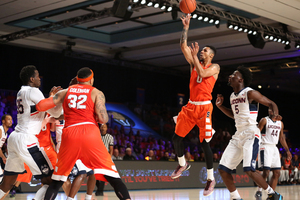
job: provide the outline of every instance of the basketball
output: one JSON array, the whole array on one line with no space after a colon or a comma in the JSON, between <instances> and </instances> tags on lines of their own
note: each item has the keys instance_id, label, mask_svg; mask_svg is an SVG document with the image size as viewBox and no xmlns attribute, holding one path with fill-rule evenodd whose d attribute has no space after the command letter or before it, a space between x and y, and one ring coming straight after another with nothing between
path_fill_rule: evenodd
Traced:
<instances>
[{"instance_id":1,"label":"basketball","mask_svg":"<svg viewBox=\"0 0 300 200\"><path fill-rule=\"evenodd\" d=\"M196 8L196 0L181 0L179 4L179 7L182 12L186 14L188 14L194 12Z\"/></svg>"}]
</instances>

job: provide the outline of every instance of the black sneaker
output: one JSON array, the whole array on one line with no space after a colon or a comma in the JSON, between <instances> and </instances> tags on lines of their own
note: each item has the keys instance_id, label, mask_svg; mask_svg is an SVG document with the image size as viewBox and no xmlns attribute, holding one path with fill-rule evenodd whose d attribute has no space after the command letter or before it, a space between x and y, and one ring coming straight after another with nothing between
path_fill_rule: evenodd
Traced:
<instances>
[{"instance_id":1,"label":"black sneaker","mask_svg":"<svg viewBox=\"0 0 300 200\"><path fill-rule=\"evenodd\" d=\"M283 196L276 192L275 193L269 194L268 193L268 197L267 200L283 200Z\"/></svg>"},{"instance_id":2,"label":"black sneaker","mask_svg":"<svg viewBox=\"0 0 300 200\"><path fill-rule=\"evenodd\" d=\"M9 194L10 194L10 198L14 198L16 195L16 190L12 189Z\"/></svg>"},{"instance_id":3,"label":"black sneaker","mask_svg":"<svg viewBox=\"0 0 300 200\"><path fill-rule=\"evenodd\" d=\"M256 200L262 200L262 192L261 191L257 191L255 195Z\"/></svg>"},{"instance_id":4,"label":"black sneaker","mask_svg":"<svg viewBox=\"0 0 300 200\"><path fill-rule=\"evenodd\" d=\"M98 191L98 189L95 193L96 196L103 196L103 192L102 191Z\"/></svg>"}]
</instances>

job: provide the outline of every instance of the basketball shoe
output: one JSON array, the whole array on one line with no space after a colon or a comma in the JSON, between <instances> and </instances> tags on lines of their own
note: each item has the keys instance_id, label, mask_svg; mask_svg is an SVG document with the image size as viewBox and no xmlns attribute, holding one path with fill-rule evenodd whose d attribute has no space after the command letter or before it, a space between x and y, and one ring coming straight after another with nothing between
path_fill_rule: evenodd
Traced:
<instances>
[{"instance_id":1,"label":"basketball shoe","mask_svg":"<svg viewBox=\"0 0 300 200\"><path fill-rule=\"evenodd\" d=\"M257 191L255 195L256 200L262 200L262 192L261 191Z\"/></svg>"},{"instance_id":2,"label":"basketball shoe","mask_svg":"<svg viewBox=\"0 0 300 200\"><path fill-rule=\"evenodd\" d=\"M208 196L212 194L215 186L216 184L215 180L212 180L208 179L206 185L206 186L203 192L203 196Z\"/></svg>"},{"instance_id":3,"label":"basketball shoe","mask_svg":"<svg viewBox=\"0 0 300 200\"><path fill-rule=\"evenodd\" d=\"M179 164L175 171L171 174L171 178L174 179L179 178L177 177L181 176L182 173L187 170L192 166L190 165L187 163L186 162L185 166L180 166Z\"/></svg>"},{"instance_id":4,"label":"basketball shoe","mask_svg":"<svg viewBox=\"0 0 300 200\"><path fill-rule=\"evenodd\" d=\"M268 193L268 197L267 200L283 200L283 196L276 192L275 193L269 194Z\"/></svg>"}]
</instances>

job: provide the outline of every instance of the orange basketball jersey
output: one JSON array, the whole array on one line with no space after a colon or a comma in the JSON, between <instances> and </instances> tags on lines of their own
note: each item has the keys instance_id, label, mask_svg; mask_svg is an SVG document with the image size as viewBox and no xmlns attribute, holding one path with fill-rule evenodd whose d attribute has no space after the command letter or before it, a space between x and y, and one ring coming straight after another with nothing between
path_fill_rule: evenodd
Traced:
<instances>
[{"instance_id":1,"label":"orange basketball jersey","mask_svg":"<svg viewBox=\"0 0 300 200\"><path fill-rule=\"evenodd\" d=\"M38 138L38 139L40 147L45 147L52 146L51 138L50 127L50 125L52 124L48 123L43 127L42 128L39 134L35 136Z\"/></svg>"},{"instance_id":2,"label":"orange basketball jersey","mask_svg":"<svg viewBox=\"0 0 300 200\"><path fill-rule=\"evenodd\" d=\"M190 90L190 100L193 101L197 102L202 101L207 101L212 99L212 95L211 94L213 90L216 80L213 76L202 78L199 77L195 67L194 67L191 74L190 81L190 86L189 84ZM205 67L204 67L200 64L203 68L203 69L207 69L211 64L210 64Z\"/></svg>"},{"instance_id":3,"label":"orange basketball jersey","mask_svg":"<svg viewBox=\"0 0 300 200\"><path fill-rule=\"evenodd\" d=\"M70 86L66 95L63 105L65 123L65 127L68 127L75 124L86 123L86 122L90 123L97 124L94 111L94 103L91 98L91 92L95 88L89 85L77 84L76 85Z\"/></svg>"}]
</instances>

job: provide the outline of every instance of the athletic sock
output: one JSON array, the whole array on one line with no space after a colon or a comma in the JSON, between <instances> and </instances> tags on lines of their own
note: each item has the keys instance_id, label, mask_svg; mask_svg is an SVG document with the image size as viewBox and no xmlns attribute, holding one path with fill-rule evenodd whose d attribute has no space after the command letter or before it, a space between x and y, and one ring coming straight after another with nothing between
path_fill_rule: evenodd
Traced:
<instances>
[{"instance_id":1,"label":"athletic sock","mask_svg":"<svg viewBox=\"0 0 300 200\"><path fill-rule=\"evenodd\" d=\"M2 190L0 189L0 200L6 193Z\"/></svg>"},{"instance_id":2,"label":"athletic sock","mask_svg":"<svg viewBox=\"0 0 300 200\"><path fill-rule=\"evenodd\" d=\"M36 193L33 199L36 200L44 200L45 194L49 186L50 185L43 185Z\"/></svg>"},{"instance_id":3,"label":"athletic sock","mask_svg":"<svg viewBox=\"0 0 300 200\"><path fill-rule=\"evenodd\" d=\"M67 200L74 200L74 198L68 197L67 196Z\"/></svg>"},{"instance_id":4,"label":"athletic sock","mask_svg":"<svg viewBox=\"0 0 300 200\"><path fill-rule=\"evenodd\" d=\"M268 187L265 191L269 194L272 194L276 192L268 185Z\"/></svg>"},{"instance_id":5,"label":"athletic sock","mask_svg":"<svg viewBox=\"0 0 300 200\"><path fill-rule=\"evenodd\" d=\"M256 190L262 192L262 188L260 187L258 187L258 190Z\"/></svg>"},{"instance_id":6,"label":"athletic sock","mask_svg":"<svg viewBox=\"0 0 300 200\"><path fill-rule=\"evenodd\" d=\"M180 156L182 157L178 157L179 165L181 166L185 166L186 165L186 161L184 157L185 156Z\"/></svg>"},{"instance_id":7,"label":"athletic sock","mask_svg":"<svg viewBox=\"0 0 300 200\"><path fill-rule=\"evenodd\" d=\"M241 198L237 190L236 190L232 192L231 191L230 195L232 199L241 199Z\"/></svg>"},{"instance_id":8,"label":"athletic sock","mask_svg":"<svg viewBox=\"0 0 300 200\"><path fill-rule=\"evenodd\" d=\"M214 174L213 176L214 173L213 168L211 169L207 169L207 179L214 180Z\"/></svg>"},{"instance_id":9,"label":"athletic sock","mask_svg":"<svg viewBox=\"0 0 300 200\"><path fill-rule=\"evenodd\" d=\"M85 200L91 200L92 199L92 195L90 195L86 194L85 196Z\"/></svg>"}]
</instances>

